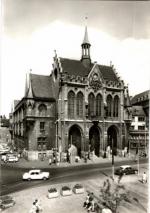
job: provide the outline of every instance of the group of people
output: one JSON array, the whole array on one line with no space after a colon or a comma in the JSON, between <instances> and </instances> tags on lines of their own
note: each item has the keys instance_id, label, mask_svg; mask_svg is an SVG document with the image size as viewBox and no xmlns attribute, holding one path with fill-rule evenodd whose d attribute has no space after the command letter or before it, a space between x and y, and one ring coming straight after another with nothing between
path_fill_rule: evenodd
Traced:
<instances>
[{"instance_id":1,"label":"group of people","mask_svg":"<svg viewBox=\"0 0 150 213\"><path fill-rule=\"evenodd\" d=\"M34 199L36 200L34 201L30 210L29 213L41 213L42 212L42 208L39 200L38 199Z\"/></svg>"},{"instance_id":2,"label":"group of people","mask_svg":"<svg viewBox=\"0 0 150 213\"><path fill-rule=\"evenodd\" d=\"M86 199L83 205L83 207L87 209L88 212L93 211L94 213L95 208L94 195L93 193L88 193L86 197Z\"/></svg>"}]
</instances>

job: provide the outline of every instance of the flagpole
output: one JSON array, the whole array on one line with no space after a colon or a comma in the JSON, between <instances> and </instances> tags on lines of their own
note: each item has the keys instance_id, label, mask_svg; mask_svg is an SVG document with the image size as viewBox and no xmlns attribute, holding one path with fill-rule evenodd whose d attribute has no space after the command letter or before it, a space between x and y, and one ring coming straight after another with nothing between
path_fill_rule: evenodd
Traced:
<instances>
[{"instance_id":1,"label":"flagpole","mask_svg":"<svg viewBox=\"0 0 150 213\"><path fill-rule=\"evenodd\" d=\"M138 177L140 172L139 169L140 171L139 162L139 144L140 140L140 136L139 134L138 147L138 158L137 162L138 172Z\"/></svg>"}]
</instances>

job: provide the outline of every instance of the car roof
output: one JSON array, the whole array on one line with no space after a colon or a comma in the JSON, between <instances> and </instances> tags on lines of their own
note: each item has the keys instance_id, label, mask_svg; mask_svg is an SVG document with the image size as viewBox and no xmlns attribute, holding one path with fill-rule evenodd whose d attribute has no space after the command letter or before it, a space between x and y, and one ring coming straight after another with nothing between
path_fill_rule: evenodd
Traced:
<instances>
[{"instance_id":1,"label":"car roof","mask_svg":"<svg viewBox=\"0 0 150 213\"><path fill-rule=\"evenodd\" d=\"M36 169L32 170L29 170L29 172L40 172L42 170Z\"/></svg>"},{"instance_id":2,"label":"car roof","mask_svg":"<svg viewBox=\"0 0 150 213\"><path fill-rule=\"evenodd\" d=\"M120 168L125 169L131 167L130 165L124 165L120 166Z\"/></svg>"}]
</instances>

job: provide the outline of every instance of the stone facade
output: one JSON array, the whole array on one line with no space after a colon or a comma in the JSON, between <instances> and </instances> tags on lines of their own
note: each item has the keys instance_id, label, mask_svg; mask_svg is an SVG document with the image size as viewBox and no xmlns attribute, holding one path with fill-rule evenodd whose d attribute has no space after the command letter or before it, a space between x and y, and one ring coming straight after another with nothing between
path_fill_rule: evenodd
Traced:
<instances>
[{"instance_id":1,"label":"stone facade","mask_svg":"<svg viewBox=\"0 0 150 213\"><path fill-rule=\"evenodd\" d=\"M128 146L128 132L131 119L129 94L127 88L116 72L113 65L107 66L96 63L92 63L90 55L90 49L91 45L88 40L87 28L86 28L83 42L81 46L82 50L81 60L77 60L61 58L55 53L53 64L53 69L50 76L41 76L30 74L27 81L25 96L16 106L13 114L14 120L14 129L16 146L21 149L25 148L29 152L33 151L41 154L41 151L45 153L49 150L53 148L60 152L66 152L71 145L75 146L77 150L77 154L82 158L89 150L96 157L104 156L104 154L109 146L113 151L115 155L121 154L121 150ZM46 114L40 114L40 105L44 105L43 109L46 109ZM45 148L42 143L47 143ZM43 131L40 129L44 124ZM43 146L39 148L39 143Z\"/></svg>"}]
</instances>

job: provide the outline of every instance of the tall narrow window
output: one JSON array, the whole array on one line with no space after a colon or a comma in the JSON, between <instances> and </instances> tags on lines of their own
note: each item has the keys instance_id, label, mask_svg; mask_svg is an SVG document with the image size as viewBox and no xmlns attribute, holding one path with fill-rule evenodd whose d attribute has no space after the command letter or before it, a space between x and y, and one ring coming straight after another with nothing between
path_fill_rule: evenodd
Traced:
<instances>
[{"instance_id":1,"label":"tall narrow window","mask_svg":"<svg viewBox=\"0 0 150 213\"><path fill-rule=\"evenodd\" d=\"M119 108L119 98L120 97L116 96L114 98L114 104L113 111L113 115L114 117L118 117L119 112L118 114Z\"/></svg>"},{"instance_id":2,"label":"tall narrow window","mask_svg":"<svg viewBox=\"0 0 150 213\"><path fill-rule=\"evenodd\" d=\"M90 93L88 99L88 105L89 103L88 112L89 116L95 116L95 98L93 93Z\"/></svg>"},{"instance_id":3,"label":"tall narrow window","mask_svg":"<svg viewBox=\"0 0 150 213\"><path fill-rule=\"evenodd\" d=\"M81 118L82 116L83 118L83 95L80 91L77 95L77 109L76 107L77 111L77 116Z\"/></svg>"},{"instance_id":4,"label":"tall narrow window","mask_svg":"<svg viewBox=\"0 0 150 213\"><path fill-rule=\"evenodd\" d=\"M96 97L96 116L101 116L102 102L102 97L99 93Z\"/></svg>"},{"instance_id":5,"label":"tall narrow window","mask_svg":"<svg viewBox=\"0 0 150 213\"><path fill-rule=\"evenodd\" d=\"M75 95L73 91L70 91L68 94L68 117L70 118L74 118L75 103Z\"/></svg>"},{"instance_id":6,"label":"tall narrow window","mask_svg":"<svg viewBox=\"0 0 150 213\"><path fill-rule=\"evenodd\" d=\"M112 99L111 95L108 95L107 98L107 111L106 116L111 117L112 115Z\"/></svg>"},{"instance_id":7,"label":"tall narrow window","mask_svg":"<svg viewBox=\"0 0 150 213\"><path fill-rule=\"evenodd\" d=\"M46 131L45 130L45 122L40 122L40 132Z\"/></svg>"}]
</instances>

